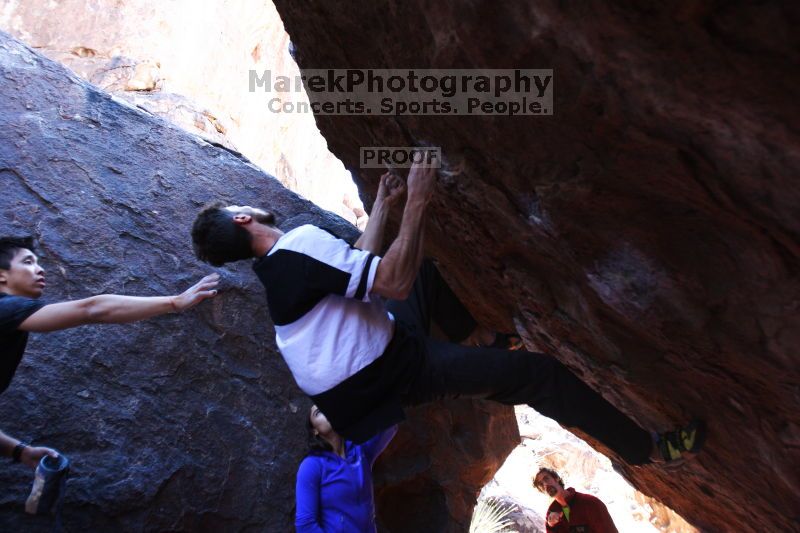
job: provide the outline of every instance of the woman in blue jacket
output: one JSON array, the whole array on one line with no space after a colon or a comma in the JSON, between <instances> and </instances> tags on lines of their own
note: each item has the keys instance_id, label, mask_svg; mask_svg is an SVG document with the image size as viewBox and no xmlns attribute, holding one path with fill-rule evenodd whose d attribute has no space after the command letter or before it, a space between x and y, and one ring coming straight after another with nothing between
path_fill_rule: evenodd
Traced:
<instances>
[{"instance_id":1,"label":"woman in blue jacket","mask_svg":"<svg viewBox=\"0 0 800 533\"><path fill-rule=\"evenodd\" d=\"M377 457L386 447L397 432L397 426L393 426L360 445L345 440L333 430L325 416L316 406L312 406L308 421L310 452L299 465L296 487L296 516L295 525L298 533L362 532L376 533L374 498L372 480L372 467Z\"/></svg>"}]
</instances>

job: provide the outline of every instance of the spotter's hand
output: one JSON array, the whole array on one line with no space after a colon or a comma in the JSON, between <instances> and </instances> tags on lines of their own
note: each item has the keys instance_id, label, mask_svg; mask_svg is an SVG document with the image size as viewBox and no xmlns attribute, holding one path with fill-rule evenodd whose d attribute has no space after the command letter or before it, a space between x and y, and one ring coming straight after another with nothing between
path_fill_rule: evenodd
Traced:
<instances>
[{"instance_id":1,"label":"spotter's hand","mask_svg":"<svg viewBox=\"0 0 800 533\"><path fill-rule=\"evenodd\" d=\"M172 298L173 305L177 311L182 312L193 307L206 299L214 297L217 293L216 286L218 285L220 276L216 273L205 276L197 283L181 294Z\"/></svg>"}]
</instances>

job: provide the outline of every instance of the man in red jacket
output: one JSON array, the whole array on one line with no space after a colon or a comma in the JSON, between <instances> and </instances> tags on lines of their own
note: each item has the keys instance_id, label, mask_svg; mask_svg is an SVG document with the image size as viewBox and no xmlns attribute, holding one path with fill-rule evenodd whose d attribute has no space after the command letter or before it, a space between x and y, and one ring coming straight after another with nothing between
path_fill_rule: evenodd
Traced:
<instances>
[{"instance_id":1,"label":"man in red jacket","mask_svg":"<svg viewBox=\"0 0 800 533\"><path fill-rule=\"evenodd\" d=\"M548 468L541 468L534 478L534 487L546 493L554 499L547 512L546 523L546 532L551 533L619 533L605 505L602 501L592 495L580 493L573 488L565 489L563 482L557 472Z\"/></svg>"}]
</instances>

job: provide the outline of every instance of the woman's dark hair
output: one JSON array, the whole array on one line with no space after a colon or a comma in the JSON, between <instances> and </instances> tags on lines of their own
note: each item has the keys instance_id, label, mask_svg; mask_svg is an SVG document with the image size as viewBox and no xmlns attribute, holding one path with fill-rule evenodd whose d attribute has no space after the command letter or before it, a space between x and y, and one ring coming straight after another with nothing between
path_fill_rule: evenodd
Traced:
<instances>
[{"instance_id":1,"label":"woman's dark hair","mask_svg":"<svg viewBox=\"0 0 800 533\"><path fill-rule=\"evenodd\" d=\"M315 429L311 421L310 417L307 417L306 422L308 437L307 441L308 445L309 453L316 453L328 451L333 453L333 448L330 443L329 443L318 434L315 434Z\"/></svg>"},{"instance_id":2,"label":"woman's dark hair","mask_svg":"<svg viewBox=\"0 0 800 533\"><path fill-rule=\"evenodd\" d=\"M34 250L34 242L32 237L2 237L0 240L0 269L9 270L11 266L11 261L20 249Z\"/></svg>"},{"instance_id":3,"label":"woman's dark hair","mask_svg":"<svg viewBox=\"0 0 800 533\"><path fill-rule=\"evenodd\" d=\"M198 259L214 266L221 266L226 263L246 259L252 257L251 236L248 231L233 222L233 213L224 210L224 204L217 202L204 207L195 220L191 231L194 250Z\"/></svg>"}]
</instances>

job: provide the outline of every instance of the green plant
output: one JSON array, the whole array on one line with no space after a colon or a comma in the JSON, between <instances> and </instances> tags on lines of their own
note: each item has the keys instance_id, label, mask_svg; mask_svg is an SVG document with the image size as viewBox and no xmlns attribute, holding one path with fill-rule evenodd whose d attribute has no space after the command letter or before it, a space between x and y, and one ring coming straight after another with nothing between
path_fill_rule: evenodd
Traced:
<instances>
[{"instance_id":1,"label":"green plant","mask_svg":"<svg viewBox=\"0 0 800 533\"><path fill-rule=\"evenodd\" d=\"M473 513L469 529L469 533L514 533L509 527L514 524L506 518L512 513L512 509L495 500L488 499L478 501Z\"/></svg>"}]
</instances>

